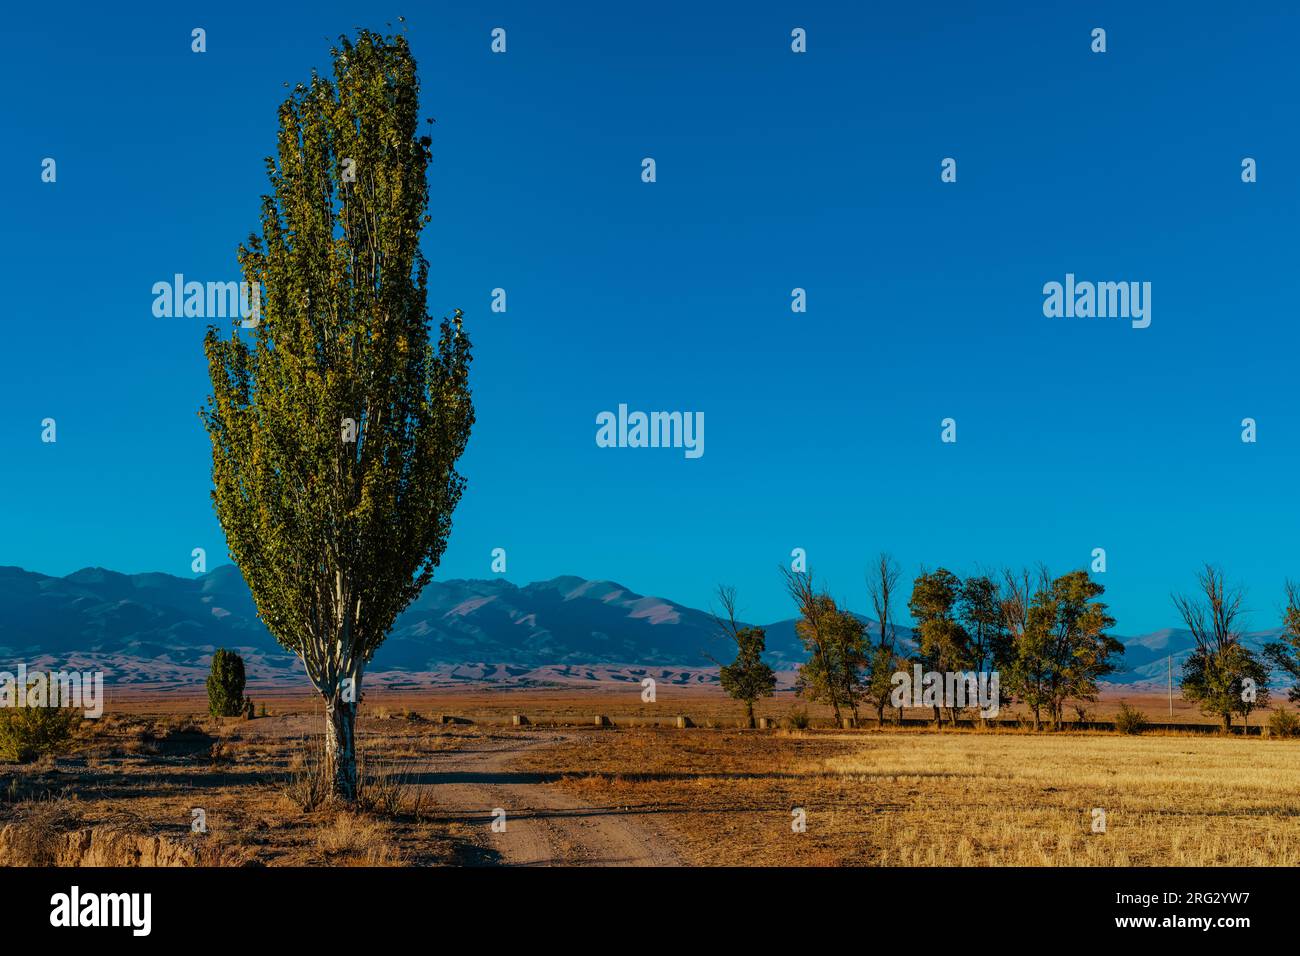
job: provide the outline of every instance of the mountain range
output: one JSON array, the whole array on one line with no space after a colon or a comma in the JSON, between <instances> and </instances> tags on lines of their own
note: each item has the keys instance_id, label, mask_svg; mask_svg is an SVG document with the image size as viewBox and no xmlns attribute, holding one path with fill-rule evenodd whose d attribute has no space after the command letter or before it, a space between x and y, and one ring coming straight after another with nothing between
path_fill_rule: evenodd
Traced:
<instances>
[{"instance_id":1,"label":"mountain range","mask_svg":"<svg viewBox=\"0 0 1300 956\"><path fill-rule=\"evenodd\" d=\"M400 617L369 668L367 677L394 686L488 682L538 685L614 679L635 680L646 674L672 683L712 683L718 679L710 655L726 661L732 656L710 613L662 598L642 595L614 582L564 576L519 587L503 579L433 581ZM258 619L252 597L237 567L226 565L190 579L160 573L126 574L90 567L61 578L0 566L0 669L17 665L104 670L108 683L188 686L204 680L212 652L219 647L235 648L244 657L250 680L263 683L301 682L303 670L295 657L280 647ZM1109 683L1139 688L1164 686L1169 654L1176 674L1194 643L1186 630L1166 629L1122 640L1127 652ZM786 677L806 658L791 618L766 625L768 661ZM1245 640L1253 649L1277 637L1277 630L1249 634ZM900 638L910 643L911 631L901 627ZM862 618L874 632L876 622Z\"/></svg>"}]
</instances>

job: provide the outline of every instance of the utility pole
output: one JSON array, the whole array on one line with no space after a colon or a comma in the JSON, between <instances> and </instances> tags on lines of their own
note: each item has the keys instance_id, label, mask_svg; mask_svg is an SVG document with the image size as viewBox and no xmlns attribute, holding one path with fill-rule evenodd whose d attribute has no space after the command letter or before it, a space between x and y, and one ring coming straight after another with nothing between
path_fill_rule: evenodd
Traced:
<instances>
[{"instance_id":1,"label":"utility pole","mask_svg":"<svg viewBox=\"0 0 1300 956\"><path fill-rule=\"evenodd\" d=\"M1168 690L1169 716L1172 720L1173 714L1172 672L1172 655L1168 655Z\"/></svg>"}]
</instances>

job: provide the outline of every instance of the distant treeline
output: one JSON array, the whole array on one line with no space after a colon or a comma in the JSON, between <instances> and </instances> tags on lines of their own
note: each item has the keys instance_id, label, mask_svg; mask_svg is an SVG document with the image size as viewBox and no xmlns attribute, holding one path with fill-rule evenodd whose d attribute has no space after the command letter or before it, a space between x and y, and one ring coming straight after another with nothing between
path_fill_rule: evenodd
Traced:
<instances>
[{"instance_id":1,"label":"distant treeline","mask_svg":"<svg viewBox=\"0 0 1300 956\"><path fill-rule=\"evenodd\" d=\"M1081 569L1054 578L1044 567L961 578L947 569L920 570L905 604L914 622L914 647L906 647L898 638L899 567L887 553L879 556L867 576L867 591L878 628L875 634L815 582L811 569L781 568L782 581L799 614L795 629L809 657L799 668L796 689L805 699L830 705L837 723L847 716L857 719L865 708L881 722L894 701L895 675L918 667L926 673L998 673L998 704L1021 703L1032 716L1033 729L1062 726L1067 705L1073 705L1077 719L1086 720L1086 704L1097 701L1099 681L1112 672L1125 647L1107 632L1117 624L1101 598L1106 589ZM1182 666L1181 694L1230 729L1234 715L1244 717L1270 701L1270 664L1292 679L1287 698L1300 702L1300 588L1287 582L1283 641L1269 643L1259 655L1242 644L1242 589L1225 586L1223 571L1207 564L1200 574L1195 595L1173 595L1173 602L1195 639L1195 648ZM776 676L761 657L766 645L763 628L741 626L736 620L736 590L720 585L715 620L737 649L736 660L720 669L723 689L744 705L751 727L755 700L772 695ZM960 708L950 700L933 704L936 723L956 724Z\"/></svg>"}]
</instances>

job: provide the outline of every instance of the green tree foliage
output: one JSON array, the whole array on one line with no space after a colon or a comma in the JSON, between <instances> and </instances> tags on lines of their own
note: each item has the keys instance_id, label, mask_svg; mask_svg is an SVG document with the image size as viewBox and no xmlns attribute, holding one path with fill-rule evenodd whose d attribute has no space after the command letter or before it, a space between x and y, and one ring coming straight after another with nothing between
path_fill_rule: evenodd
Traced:
<instances>
[{"instance_id":1,"label":"green tree foliage","mask_svg":"<svg viewBox=\"0 0 1300 956\"><path fill-rule=\"evenodd\" d=\"M1195 648L1183 665L1181 689L1184 698L1199 704L1204 715L1218 717L1225 732L1231 729L1232 716L1237 713L1245 717L1257 706L1264 706L1268 700L1268 670L1241 641L1241 627L1243 590L1226 585L1223 571L1207 563L1198 575L1200 597L1174 595L1173 601L1195 641ZM1248 691L1249 682L1253 682L1254 692Z\"/></svg>"},{"instance_id":2,"label":"green tree foliage","mask_svg":"<svg viewBox=\"0 0 1300 956\"><path fill-rule=\"evenodd\" d=\"M1196 649L1184 663L1180 689L1185 698L1200 704L1203 714L1220 717L1223 731L1231 730L1231 717L1236 714L1246 717L1258 706L1266 704L1269 697L1267 667L1248 649L1237 642L1219 649L1206 651ZM1253 681L1256 687L1253 698L1246 694L1247 680Z\"/></svg>"},{"instance_id":3,"label":"green tree foliage","mask_svg":"<svg viewBox=\"0 0 1300 956\"><path fill-rule=\"evenodd\" d=\"M982 575L968 578L963 583L959 600L958 617L969 636L971 668L978 672L998 672L999 676L1009 665L1013 653L1004 617L999 583L990 577ZM999 686L999 704L1007 699L1006 691Z\"/></svg>"},{"instance_id":4,"label":"green tree foliage","mask_svg":"<svg viewBox=\"0 0 1300 956\"><path fill-rule=\"evenodd\" d=\"M970 664L977 671L998 670L1008 662L1011 654L1010 642L1004 618L999 583L988 576L976 576L965 579L961 587L958 605L958 618L967 632Z\"/></svg>"},{"instance_id":5,"label":"green tree foliage","mask_svg":"<svg viewBox=\"0 0 1300 956\"><path fill-rule=\"evenodd\" d=\"M325 704L328 769L335 798L356 800L355 714L364 670L400 612L421 592L441 559L464 483L454 466L466 445L474 416L468 381L470 349L458 309L432 340L426 308L428 265L418 246L427 215L430 138L418 135L418 79L407 41L364 32L333 49L333 81L315 74L280 106L277 158L266 160L272 192L262 198L261 231L238 250L246 280L263 288L260 320L246 340L237 327L227 339L210 327L204 342L213 390L203 417L213 448L214 504L232 554L253 594L262 620L283 646L297 654Z\"/></svg>"},{"instance_id":6,"label":"green tree foliage","mask_svg":"<svg viewBox=\"0 0 1300 956\"><path fill-rule=\"evenodd\" d=\"M1293 682L1288 691L1288 700L1294 703L1300 701L1300 588L1295 583L1288 581L1286 585L1286 595L1287 603L1284 613L1282 641L1270 642L1264 646L1264 655L1268 662L1287 675Z\"/></svg>"},{"instance_id":7,"label":"green tree foliage","mask_svg":"<svg viewBox=\"0 0 1300 956\"><path fill-rule=\"evenodd\" d=\"M1026 569L1016 572L1009 569L1004 572L1000 601L1003 621L1009 646L1006 664L1001 674L1002 691L1028 705L1033 717L1034 730L1041 730L1041 714L1048 697L1046 681L1047 665L1045 635L1036 620L1034 629L1030 627L1031 611L1037 591L1045 589L1051 581L1045 569L1039 568L1036 585L1034 575Z\"/></svg>"},{"instance_id":8,"label":"green tree foliage","mask_svg":"<svg viewBox=\"0 0 1300 956\"><path fill-rule=\"evenodd\" d=\"M973 664L974 652L970 635L959 619L963 583L956 575L944 568L931 572L923 571L914 581L909 608L915 622L919 662L924 670L944 673L970 670ZM950 722L956 724L955 708L950 708ZM936 723L941 719L941 709L935 706Z\"/></svg>"},{"instance_id":9,"label":"green tree foliage","mask_svg":"<svg viewBox=\"0 0 1300 956\"><path fill-rule=\"evenodd\" d=\"M1104 632L1116 624L1105 603L1098 600L1105 588L1080 569L1054 579L1041 567L1036 578L1028 572L1005 572L1000 602L1007 640L1003 687L1032 710L1035 730L1040 728L1044 710L1058 729L1062 724L1067 700L1096 701L1099 679L1114 671L1114 658L1123 652L1123 644Z\"/></svg>"},{"instance_id":10,"label":"green tree foliage","mask_svg":"<svg viewBox=\"0 0 1300 956\"><path fill-rule=\"evenodd\" d=\"M237 653L223 649L218 649L213 656L206 684L211 715L233 717L244 713L246 708L244 692L246 681L244 661Z\"/></svg>"},{"instance_id":11,"label":"green tree foliage","mask_svg":"<svg viewBox=\"0 0 1300 956\"><path fill-rule=\"evenodd\" d=\"M1047 591L1040 593L1032 613L1036 625L1045 628L1049 667L1046 674L1047 701L1053 725L1059 729L1063 721L1066 700L1095 701L1098 696L1098 680L1114 671L1113 659L1124 652L1123 644L1104 632L1115 626L1116 620L1109 615L1107 605L1097 599L1105 592L1104 586L1090 579L1087 571L1077 570L1055 579Z\"/></svg>"},{"instance_id":12,"label":"green tree foliage","mask_svg":"<svg viewBox=\"0 0 1300 956\"><path fill-rule=\"evenodd\" d=\"M761 659L765 648L765 632L762 628L742 626L737 622L735 588L719 586L717 596L723 610L722 616L715 613L714 618L723 634L733 642L736 648L736 657L730 665L720 665L720 684L728 696L745 704L747 725L751 729L755 726L754 704L757 700L772 696L776 683L775 672Z\"/></svg>"}]
</instances>

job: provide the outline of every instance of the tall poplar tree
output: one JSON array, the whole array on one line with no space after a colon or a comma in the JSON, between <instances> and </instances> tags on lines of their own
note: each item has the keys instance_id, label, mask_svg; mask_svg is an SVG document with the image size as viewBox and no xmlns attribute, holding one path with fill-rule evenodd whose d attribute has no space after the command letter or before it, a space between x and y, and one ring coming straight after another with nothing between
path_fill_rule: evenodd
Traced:
<instances>
[{"instance_id":1,"label":"tall poplar tree","mask_svg":"<svg viewBox=\"0 0 1300 956\"><path fill-rule=\"evenodd\" d=\"M238 248L245 279L260 295L260 310L253 328L235 329L227 339L210 327L204 341L213 390L202 417L213 448L213 499L230 551L250 588L262 621L282 645L299 656L325 706L327 767L334 797L349 802L357 796L355 717L364 671L398 615L428 583L443 554L464 481L455 469L474 419L468 380L470 347L458 312L442 321L434 341L426 308L428 265L418 246L427 215L430 138L419 134L417 67L405 39L363 32L333 48L333 81L315 74L279 107L278 155L266 160L272 192L261 199L261 231Z\"/></svg>"}]
</instances>

